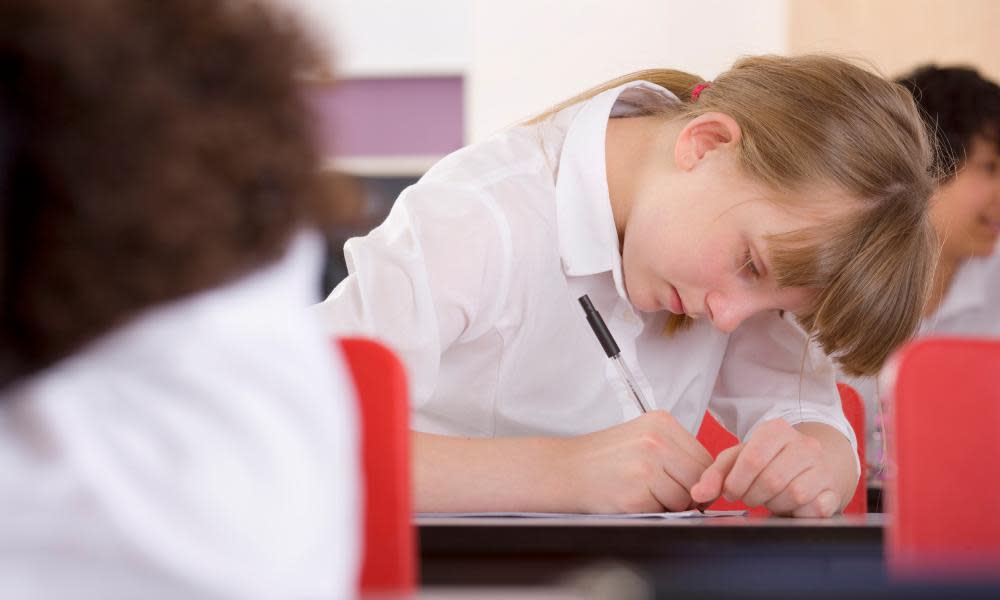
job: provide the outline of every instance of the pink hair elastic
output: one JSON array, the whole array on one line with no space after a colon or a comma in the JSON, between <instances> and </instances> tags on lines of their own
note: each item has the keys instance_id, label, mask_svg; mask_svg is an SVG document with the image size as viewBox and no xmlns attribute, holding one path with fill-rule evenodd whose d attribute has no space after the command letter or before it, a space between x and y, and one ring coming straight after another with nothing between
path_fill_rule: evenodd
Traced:
<instances>
[{"instance_id":1,"label":"pink hair elastic","mask_svg":"<svg viewBox=\"0 0 1000 600\"><path fill-rule=\"evenodd\" d=\"M703 91L711 86L711 82L704 82L695 86L691 92L690 95L692 102L696 102Z\"/></svg>"}]
</instances>

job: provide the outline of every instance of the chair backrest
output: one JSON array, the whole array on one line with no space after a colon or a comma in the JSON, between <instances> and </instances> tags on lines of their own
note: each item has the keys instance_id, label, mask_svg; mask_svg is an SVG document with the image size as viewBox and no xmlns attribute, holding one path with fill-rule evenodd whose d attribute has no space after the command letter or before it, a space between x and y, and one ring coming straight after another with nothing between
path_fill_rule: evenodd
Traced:
<instances>
[{"instance_id":1,"label":"chair backrest","mask_svg":"<svg viewBox=\"0 0 1000 600\"><path fill-rule=\"evenodd\" d=\"M861 471L857 487L851 499L844 509L845 514L867 514L867 481L868 477L866 461L866 424L865 419L866 413L863 401L859 393L847 384L839 383L838 388L841 399L842 409L854 432L857 443L857 448Z\"/></svg>"},{"instance_id":2,"label":"chair backrest","mask_svg":"<svg viewBox=\"0 0 1000 600\"><path fill-rule=\"evenodd\" d=\"M857 438L859 459L862 466L862 472L856 489L844 512L851 514L863 514L867 512L867 504L865 468L865 411L860 397L854 389L845 384L838 384L843 411ZM738 439L721 425L710 413L706 412L702 425L696 437L714 458L722 451L738 443ZM711 508L719 510L749 510L751 514L766 515L771 513L763 506L751 509L741 502L732 502L720 498L713 503Z\"/></svg>"},{"instance_id":3,"label":"chair backrest","mask_svg":"<svg viewBox=\"0 0 1000 600\"><path fill-rule=\"evenodd\" d=\"M889 466L886 483L888 505L887 556L892 574L919 577L975 575L1000 580L1000 467L1000 340L943 339L922 339L903 349L889 367L890 389Z\"/></svg>"},{"instance_id":4,"label":"chair backrest","mask_svg":"<svg viewBox=\"0 0 1000 600\"><path fill-rule=\"evenodd\" d=\"M391 351L376 341L360 338L345 338L337 340L352 374L359 402L364 500L363 555L359 586L362 592L384 591L393 592L411 592L416 587L416 536L412 521L410 474L410 435L407 384L403 365Z\"/></svg>"}]
</instances>

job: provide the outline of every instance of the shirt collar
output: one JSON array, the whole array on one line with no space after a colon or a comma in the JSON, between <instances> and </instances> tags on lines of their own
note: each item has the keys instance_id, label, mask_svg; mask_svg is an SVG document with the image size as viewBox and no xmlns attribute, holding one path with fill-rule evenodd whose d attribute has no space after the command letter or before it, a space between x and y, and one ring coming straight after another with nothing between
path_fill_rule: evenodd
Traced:
<instances>
[{"instance_id":1,"label":"shirt collar","mask_svg":"<svg viewBox=\"0 0 1000 600\"><path fill-rule=\"evenodd\" d=\"M611 271L619 295L627 300L622 279L619 241L612 213L607 180L605 146L607 123L610 116L626 114L633 109L640 98L647 99L652 95L663 99L664 104L678 103L679 99L663 87L644 81L635 81L601 92L583 103L570 125L561 150L556 185L556 203L559 246L564 272L571 276L582 276Z\"/></svg>"}]
</instances>

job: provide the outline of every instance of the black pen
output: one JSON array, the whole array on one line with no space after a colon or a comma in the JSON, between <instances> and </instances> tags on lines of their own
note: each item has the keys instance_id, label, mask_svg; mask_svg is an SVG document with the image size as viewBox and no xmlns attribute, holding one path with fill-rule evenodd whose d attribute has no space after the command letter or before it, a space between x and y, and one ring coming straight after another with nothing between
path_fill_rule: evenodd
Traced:
<instances>
[{"instance_id":1,"label":"black pen","mask_svg":"<svg viewBox=\"0 0 1000 600\"><path fill-rule=\"evenodd\" d=\"M618 346L600 314L593 305L588 295L583 295L578 299L585 313L586 318L607 356L615 365L619 374L625 383L641 413L645 414L649 411L640 388L631 372L620 355L620 350Z\"/></svg>"}]
</instances>

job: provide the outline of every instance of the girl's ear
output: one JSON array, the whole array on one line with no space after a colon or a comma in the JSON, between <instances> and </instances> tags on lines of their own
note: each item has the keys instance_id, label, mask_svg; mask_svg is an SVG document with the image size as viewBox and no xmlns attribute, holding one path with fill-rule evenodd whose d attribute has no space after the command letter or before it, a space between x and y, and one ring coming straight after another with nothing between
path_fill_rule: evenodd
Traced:
<instances>
[{"instance_id":1,"label":"girl's ear","mask_svg":"<svg viewBox=\"0 0 1000 600\"><path fill-rule=\"evenodd\" d=\"M680 131L675 147L675 162L681 170L690 170L706 157L710 151L733 146L739 142L741 135L741 129L737 122L727 114L719 112L708 112L693 119Z\"/></svg>"}]
</instances>

